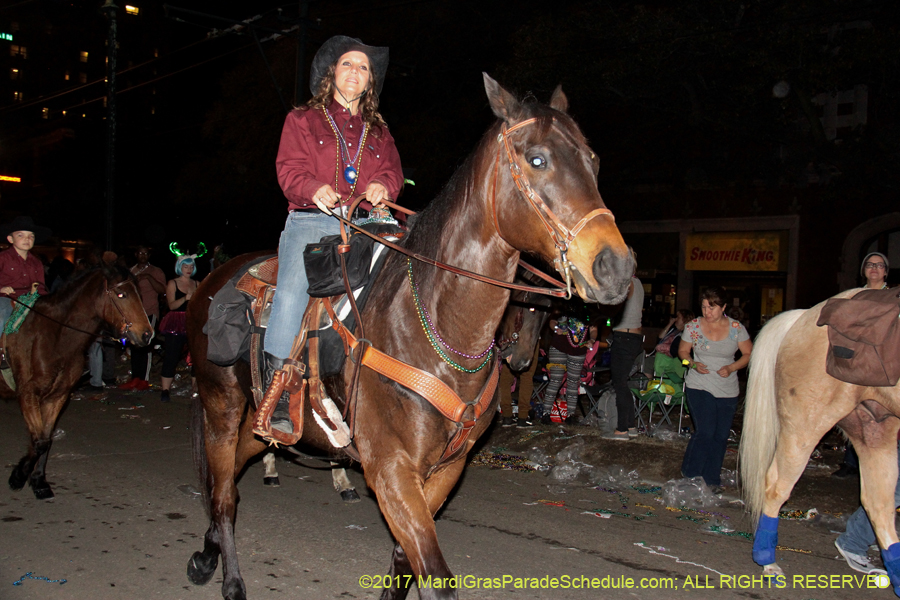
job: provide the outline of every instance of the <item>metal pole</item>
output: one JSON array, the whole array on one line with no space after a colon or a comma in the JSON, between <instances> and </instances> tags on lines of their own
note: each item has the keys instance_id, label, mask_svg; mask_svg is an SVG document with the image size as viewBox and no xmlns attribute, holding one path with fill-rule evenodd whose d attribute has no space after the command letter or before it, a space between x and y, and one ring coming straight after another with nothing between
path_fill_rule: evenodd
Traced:
<instances>
[{"instance_id":1,"label":"metal pole","mask_svg":"<svg viewBox=\"0 0 900 600\"><path fill-rule=\"evenodd\" d=\"M115 149L116 127L116 84L117 30L116 14L117 8L113 0L107 0L101 9L106 12L109 21L108 40L107 91L107 166L106 175L107 179L106 202L106 250L113 250L115 187Z\"/></svg>"},{"instance_id":2,"label":"metal pole","mask_svg":"<svg viewBox=\"0 0 900 600\"><path fill-rule=\"evenodd\" d=\"M250 28L254 40L260 52L267 70L275 88L284 111L286 113L290 111L290 109L284 98L282 91L274 74L272 71L264 50L259 39L255 28Z\"/></svg>"},{"instance_id":3,"label":"metal pole","mask_svg":"<svg viewBox=\"0 0 900 600\"><path fill-rule=\"evenodd\" d=\"M297 40L294 105L299 106L302 104L305 96L306 80L304 76L305 70L305 50L307 35L307 26L306 19L308 15L309 4L307 0L299 0L299 12L300 34Z\"/></svg>"}]
</instances>

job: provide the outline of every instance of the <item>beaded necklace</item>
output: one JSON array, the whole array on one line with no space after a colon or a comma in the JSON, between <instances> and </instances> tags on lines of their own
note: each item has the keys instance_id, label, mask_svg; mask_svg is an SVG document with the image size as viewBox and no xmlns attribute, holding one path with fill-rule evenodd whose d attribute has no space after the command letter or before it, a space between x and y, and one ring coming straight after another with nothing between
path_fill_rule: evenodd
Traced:
<instances>
[{"instance_id":1,"label":"beaded necklace","mask_svg":"<svg viewBox=\"0 0 900 600\"><path fill-rule=\"evenodd\" d=\"M449 346L441 337L434 326L426 309L419 298L417 285L414 281L412 269L412 259L408 257L408 277L418 316L421 324L431 345L436 352L447 364L460 371L468 373L476 373L486 366L493 356L494 340L492 339L487 349L478 355L471 355L456 350ZM473 369L468 369L458 364L449 357L438 344L438 341L449 350L454 353L469 359L479 359L486 356L483 362L477 367Z\"/></svg>"},{"instance_id":2,"label":"beaded necklace","mask_svg":"<svg viewBox=\"0 0 900 600\"><path fill-rule=\"evenodd\" d=\"M577 319L571 318L566 319L566 336L571 346L576 348L584 346L587 336L588 329L586 325Z\"/></svg>"},{"instance_id":3,"label":"beaded necklace","mask_svg":"<svg viewBox=\"0 0 900 600\"><path fill-rule=\"evenodd\" d=\"M343 158L346 161L343 173L345 181L351 185L349 197L352 197L358 182L358 170L361 169L361 155L367 136L369 130L368 125L364 122L356 153L351 160L349 154L349 150L346 142L343 136L332 117L328 112L326 108L322 107L324 113L327 121L335 136L336 150L335 191L338 191L339 175L341 172L341 162ZM358 160L358 166L354 166Z\"/></svg>"}]
</instances>

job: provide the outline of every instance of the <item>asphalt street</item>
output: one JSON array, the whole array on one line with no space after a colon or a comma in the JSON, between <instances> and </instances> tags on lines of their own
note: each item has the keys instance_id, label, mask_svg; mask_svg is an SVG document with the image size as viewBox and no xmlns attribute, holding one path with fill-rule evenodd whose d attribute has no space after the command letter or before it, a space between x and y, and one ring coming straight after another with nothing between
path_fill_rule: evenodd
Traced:
<instances>
[{"instance_id":1,"label":"asphalt street","mask_svg":"<svg viewBox=\"0 0 900 600\"><path fill-rule=\"evenodd\" d=\"M659 502L652 482L596 488L582 482L566 486L550 481L545 474L469 466L458 489L438 517L437 528L446 559L458 579L460 598L776 598L797 599L892 598L890 589L867 588L866 580L835 558L834 535L825 525L782 520L779 561L789 578L781 588L767 586L750 558L749 523L738 504L698 511L669 510ZM200 549L207 524L189 457L189 391L183 386L169 404L160 404L158 392L75 393L59 423L60 437L53 445L47 474L57 496L51 501L36 501L29 490L0 489L0 600L102 600L142 598L215 600L220 598L221 570L206 587L193 586L184 574L190 554ZM349 473L362 494L362 502L344 505L331 486L330 473L315 459L298 463L279 459L280 488L264 487L262 461L252 464L240 484L241 498L235 535L249 598L378 598L393 542L372 494L365 491L361 473ZM25 427L15 402L0 402L0 455L7 475L25 450ZM730 525L730 534L705 530L717 523Z\"/></svg>"}]
</instances>

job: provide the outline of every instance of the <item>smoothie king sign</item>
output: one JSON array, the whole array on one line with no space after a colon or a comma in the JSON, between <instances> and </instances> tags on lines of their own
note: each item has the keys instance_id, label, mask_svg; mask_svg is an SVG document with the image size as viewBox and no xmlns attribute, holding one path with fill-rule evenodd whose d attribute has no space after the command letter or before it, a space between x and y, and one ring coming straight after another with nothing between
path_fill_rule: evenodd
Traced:
<instances>
[{"instance_id":1,"label":"smoothie king sign","mask_svg":"<svg viewBox=\"0 0 900 600\"><path fill-rule=\"evenodd\" d=\"M685 268L689 270L741 271L779 271L780 258L781 236L778 232L730 232L728 233L714 233L692 234L687 237Z\"/></svg>"}]
</instances>

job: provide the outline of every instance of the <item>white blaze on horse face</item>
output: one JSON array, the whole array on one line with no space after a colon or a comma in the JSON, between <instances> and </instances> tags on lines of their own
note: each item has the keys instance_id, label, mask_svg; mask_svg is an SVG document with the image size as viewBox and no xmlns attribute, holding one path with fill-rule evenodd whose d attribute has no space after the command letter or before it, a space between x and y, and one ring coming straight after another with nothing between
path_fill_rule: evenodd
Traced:
<instances>
[{"instance_id":1,"label":"white blaze on horse face","mask_svg":"<svg viewBox=\"0 0 900 600\"><path fill-rule=\"evenodd\" d=\"M352 101L369 88L370 72L369 59L365 53L357 51L344 53L336 63L334 77L336 89L340 94L335 93L335 99L340 102L341 95L348 101Z\"/></svg>"}]
</instances>

